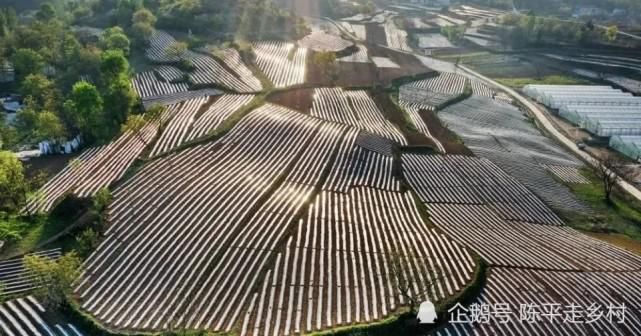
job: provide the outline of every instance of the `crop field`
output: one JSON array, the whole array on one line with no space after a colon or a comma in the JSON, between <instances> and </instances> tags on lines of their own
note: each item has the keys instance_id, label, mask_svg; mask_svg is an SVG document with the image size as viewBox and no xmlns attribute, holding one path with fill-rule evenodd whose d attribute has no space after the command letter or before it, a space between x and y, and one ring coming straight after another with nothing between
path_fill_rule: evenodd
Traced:
<instances>
[{"instance_id":1,"label":"crop field","mask_svg":"<svg viewBox=\"0 0 641 336\"><path fill-rule=\"evenodd\" d=\"M85 150L81 155L41 187L37 193L37 197L32 199L27 203L26 210L31 213L40 212L49 212L68 192L80 197L91 197L102 188L107 187L113 182L121 178L134 160L140 156L147 144L156 136L158 129L157 123L149 123L137 134L127 131L109 144Z\"/></svg>"},{"instance_id":2,"label":"crop field","mask_svg":"<svg viewBox=\"0 0 641 336\"><path fill-rule=\"evenodd\" d=\"M159 76L162 81L170 83L182 81L186 75L181 70L173 66L159 66L154 69L154 71L158 77Z\"/></svg>"},{"instance_id":3,"label":"crop field","mask_svg":"<svg viewBox=\"0 0 641 336\"><path fill-rule=\"evenodd\" d=\"M84 336L73 324L54 320L45 317L47 312L45 308L32 296L26 296L28 297L11 300L0 304L0 334L10 336L35 335L47 335L54 336L58 335L67 336Z\"/></svg>"},{"instance_id":4,"label":"crop field","mask_svg":"<svg viewBox=\"0 0 641 336\"><path fill-rule=\"evenodd\" d=\"M171 118L151 152L150 156L155 156L175 148L186 142L193 140L206 135L217 128L232 114L250 102L255 97L252 95L221 95L214 103L207 107L208 99L207 97L188 100L179 104L168 106L166 114Z\"/></svg>"},{"instance_id":5,"label":"crop field","mask_svg":"<svg viewBox=\"0 0 641 336\"><path fill-rule=\"evenodd\" d=\"M194 55L190 59L195 69L189 75L190 81L199 86L216 85L221 85L234 91L243 93L254 92L260 89L253 80L255 77L249 77L250 83L246 83L227 70L216 60L210 56L202 55Z\"/></svg>"},{"instance_id":6,"label":"crop field","mask_svg":"<svg viewBox=\"0 0 641 336\"><path fill-rule=\"evenodd\" d=\"M412 123L420 133L424 135L434 142L437 148L440 153L444 153L447 151L442 144L437 138L433 136L427 124L423 119L421 115L421 105L403 102L401 102L400 105L402 109L406 112L410 119Z\"/></svg>"},{"instance_id":7,"label":"crop field","mask_svg":"<svg viewBox=\"0 0 641 336\"><path fill-rule=\"evenodd\" d=\"M627 71L638 74L641 73L641 61L636 58L607 55L590 54L588 55L571 55L549 54L545 54L543 56L556 60L578 64L598 66L600 67L609 68L616 71Z\"/></svg>"},{"instance_id":8,"label":"crop field","mask_svg":"<svg viewBox=\"0 0 641 336\"><path fill-rule=\"evenodd\" d=\"M144 72L136 74L132 80L132 85L137 94L144 100L151 99L158 97L171 95L177 93L186 92L190 89L187 83L172 83L171 81L161 80L156 76L171 76L169 68L165 67L152 71Z\"/></svg>"},{"instance_id":9,"label":"crop field","mask_svg":"<svg viewBox=\"0 0 641 336\"><path fill-rule=\"evenodd\" d=\"M488 205L503 219L550 225L559 225L563 222L538 198L516 180L504 172L490 161L485 159L471 158L464 156L441 156L403 155L404 170L410 175L406 176L424 203L483 204ZM434 180L435 171L440 174L447 175L447 178ZM456 170L465 170L460 173Z\"/></svg>"},{"instance_id":10,"label":"crop field","mask_svg":"<svg viewBox=\"0 0 641 336\"><path fill-rule=\"evenodd\" d=\"M205 89L191 90L167 95L151 97L143 99L142 102L145 109L156 106L165 106L177 104L187 100L205 97L216 96L224 94L222 91L215 89L207 88Z\"/></svg>"},{"instance_id":11,"label":"crop field","mask_svg":"<svg viewBox=\"0 0 641 336\"><path fill-rule=\"evenodd\" d=\"M409 83L402 86L399 91L399 100L403 103L415 105L425 109L431 110L440 105L460 95L464 92L468 78L454 73L446 73L444 72L435 77Z\"/></svg>"},{"instance_id":12,"label":"crop field","mask_svg":"<svg viewBox=\"0 0 641 336\"><path fill-rule=\"evenodd\" d=\"M367 37L366 26L362 24L350 23L345 21L341 21L340 23L345 30L349 33L355 36L358 40L362 41L366 41Z\"/></svg>"},{"instance_id":13,"label":"crop field","mask_svg":"<svg viewBox=\"0 0 641 336\"><path fill-rule=\"evenodd\" d=\"M181 57L178 55L174 55L167 53L167 49L173 44L177 42L174 37L167 33L161 30L155 30L154 34L153 34L149 40L149 45L145 53L146 57L153 62L160 63L174 63L180 61Z\"/></svg>"},{"instance_id":14,"label":"crop field","mask_svg":"<svg viewBox=\"0 0 641 336\"><path fill-rule=\"evenodd\" d=\"M26 272L23 263L23 257L19 257L6 260L0 262L0 283L3 286L2 291L2 295L18 295L33 290L36 286L33 282L33 275ZM31 254L54 260L60 257L61 253L60 249L54 249L50 250L41 251Z\"/></svg>"},{"instance_id":15,"label":"crop field","mask_svg":"<svg viewBox=\"0 0 641 336\"><path fill-rule=\"evenodd\" d=\"M260 82L247 67L242 61L237 51L233 49L225 49L221 50L220 61L211 56L187 50L181 55L176 55L169 51L176 41L172 36L165 32L161 31L156 31L150 39L146 55L149 60L156 63L173 64L185 60L189 60L195 69L188 73L189 80L195 85L201 86L219 86L242 93L247 93L260 91L263 88ZM156 70L161 77L167 79L171 78L174 79L180 75L174 70L170 70L166 67L161 67ZM225 67L220 63L225 63ZM174 80L169 80L166 82L171 82ZM183 75L178 78L183 78Z\"/></svg>"},{"instance_id":16,"label":"crop field","mask_svg":"<svg viewBox=\"0 0 641 336\"><path fill-rule=\"evenodd\" d=\"M353 126L381 136L394 141L402 145L407 144L407 141L395 125L386 119L373 100L365 91L348 91L338 88L315 89L313 108L312 106L311 115L323 119Z\"/></svg>"},{"instance_id":17,"label":"crop field","mask_svg":"<svg viewBox=\"0 0 641 336\"><path fill-rule=\"evenodd\" d=\"M252 89L250 90L257 92L263 89L261 82L243 62L239 53L236 49L230 48L221 50L221 59L227 67L231 69L239 78L246 85Z\"/></svg>"},{"instance_id":18,"label":"crop field","mask_svg":"<svg viewBox=\"0 0 641 336\"><path fill-rule=\"evenodd\" d=\"M386 57L371 57L372 62L379 68L393 68L400 69L400 65L399 65L390 59Z\"/></svg>"},{"instance_id":19,"label":"crop field","mask_svg":"<svg viewBox=\"0 0 641 336\"><path fill-rule=\"evenodd\" d=\"M575 168L580 168L583 164L554 142L540 133L526 118L520 110L512 106L483 97L474 96L467 100L448 107L439 113L439 118L445 122L449 128L461 136L467 147L478 156L489 159L529 188L547 203L555 208L570 211L589 213L589 209L572 194L569 190L554 179L550 174L558 175L560 167L566 167L562 179L579 181L583 178Z\"/></svg>"},{"instance_id":20,"label":"crop field","mask_svg":"<svg viewBox=\"0 0 641 336\"><path fill-rule=\"evenodd\" d=\"M436 76L402 85L399 89L399 103L407 115L417 131L432 140L439 152L446 153L449 146L451 152L461 154L468 154L469 150L459 143L458 139L455 134L448 135L449 131L440 125L440 121L436 120L431 116L438 107L460 96L470 89L473 95L489 97L505 103L511 99L498 96L494 91L479 81L451 72L442 72Z\"/></svg>"},{"instance_id":21,"label":"crop field","mask_svg":"<svg viewBox=\"0 0 641 336\"><path fill-rule=\"evenodd\" d=\"M387 46L391 48L406 51L413 51L408 44L407 39L408 35L406 31L398 28L392 19L386 21L384 25L384 30L386 38Z\"/></svg>"},{"instance_id":22,"label":"crop field","mask_svg":"<svg viewBox=\"0 0 641 336\"><path fill-rule=\"evenodd\" d=\"M454 48L455 46L444 36L439 33L431 33L429 34L417 34L415 35L418 42L418 47L423 49L448 48Z\"/></svg>"},{"instance_id":23,"label":"crop field","mask_svg":"<svg viewBox=\"0 0 641 336\"><path fill-rule=\"evenodd\" d=\"M123 330L159 330L174 326L222 331L237 330L241 335L284 334L322 330L338 326L380 320L392 314L403 301L393 287L395 276L410 279L412 292L426 291L436 301L457 293L470 282L476 266L469 252L423 221L409 193L401 191L393 169L392 142L345 125L319 120L268 103L247 115L227 134L215 142L195 146L151 162L116 190L109 211L110 225L105 239L87 261L83 278L75 289L84 309L107 326ZM411 266L392 269L396 258ZM428 288L437 275L443 275Z\"/></svg>"},{"instance_id":24,"label":"crop field","mask_svg":"<svg viewBox=\"0 0 641 336\"><path fill-rule=\"evenodd\" d=\"M304 83L305 79L306 60L308 52L307 48L297 48L295 44L275 41L269 42L261 42L252 44L256 55L256 64L277 88L282 88Z\"/></svg>"},{"instance_id":25,"label":"crop field","mask_svg":"<svg viewBox=\"0 0 641 336\"><path fill-rule=\"evenodd\" d=\"M493 319L490 323L464 324L453 324L432 334L439 336L460 335L494 335L506 333L513 333L519 335L604 335L636 335L641 333L641 322L634 312L640 309L640 298L639 272L575 272L498 268L492 268L485 286L475 304L493 306L506 304L505 309L511 312L509 319ZM519 308L525 304L546 315L532 318L532 323L519 321ZM563 322L563 311L573 304L578 308L582 323ZM607 318L608 306L619 307L625 305L625 323L618 323L620 317L614 316ZM548 315L557 307L561 315ZM507 321L500 324L499 320Z\"/></svg>"}]
</instances>

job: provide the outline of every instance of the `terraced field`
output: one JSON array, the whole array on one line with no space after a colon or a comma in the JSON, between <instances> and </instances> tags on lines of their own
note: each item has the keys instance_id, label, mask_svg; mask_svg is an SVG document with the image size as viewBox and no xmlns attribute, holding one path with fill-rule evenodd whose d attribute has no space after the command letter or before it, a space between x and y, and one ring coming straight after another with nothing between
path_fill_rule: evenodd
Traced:
<instances>
[{"instance_id":1,"label":"terraced field","mask_svg":"<svg viewBox=\"0 0 641 336\"><path fill-rule=\"evenodd\" d=\"M591 212L584 204L576 199L567 188L556 181L551 174L567 181L586 182L577 169L584 165L554 142L540 133L527 119L523 113L515 107L483 97L477 96L442 110L439 116L448 126L462 138L468 148L477 155L488 159L506 171L532 190L548 204L558 209L586 213Z\"/></svg>"},{"instance_id":2,"label":"terraced field","mask_svg":"<svg viewBox=\"0 0 641 336\"><path fill-rule=\"evenodd\" d=\"M106 325L121 330L160 330L172 325L226 332L240 325L240 334L285 334L323 330L343 325L381 320L396 311L403 300L392 285L396 276L411 279L412 291L429 294L434 302L456 294L471 281L475 263L469 251L446 238L440 231L422 220L409 193L401 192L393 163L392 142L345 125L324 121L269 104L252 112L220 140L196 146L153 161L114 192L114 201L109 210L110 225L104 241L86 263L86 271L75 289L84 309ZM395 273L390 270L391 258L400 258L411 266Z\"/></svg>"},{"instance_id":3,"label":"terraced field","mask_svg":"<svg viewBox=\"0 0 641 336\"><path fill-rule=\"evenodd\" d=\"M313 106L310 115L324 119L353 126L381 136L394 141L400 144L407 144L407 141L397 127L387 120L376 104L366 91L350 91L337 88L315 89Z\"/></svg>"},{"instance_id":4,"label":"terraced field","mask_svg":"<svg viewBox=\"0 0 641 336\"><path fill-rule=\"evenodd\" d=\"M567 272L519 269L496 268L491 271L486 285L476 303L482 305L501 308L501 317L487 323L465 324L454 324L433 334L438 336L455 335L465 336L470 335L494 335L505 332L520 334L547 335L574 335L578 334L593 335L635 335L641 333L641 322L635 312L639 311L639 279L641 272ZM531 322L520 321L519 311L523 305L532 312L540 312L539 317L529 317ZM578 323L564 322L564 311L569 311L569 307L574 307ZM622 312L624 321L620 321Z\"/></svg>"},{"instance_id":5,"label":"terraced field","mask_svg":"<svg viewBox=\"0 0 641 336\"><path fill-rule=\"evenodd\" d=\"M146 51L146 55L149 60L156 63L174 65L187 60L195 69L185 74L176 68L165 66L156 67L155 71L167 84L157 81L148 74L141 74L141 79L135 82L134 86L138 88L138 92L142 97L167 95L176 91L187 91L187 83L171 84L175 81L184 79L185 75L189 78L190 83L199 87L210 86L220 87L242 93L249 93L262 91L262 84L242 61L236 49L222 49L219 55L220 59L208 54L208 50L200 50L204 53L199 53L188 50L178 56L172 50L173 45L177 42L172 36L158 29L150 39L149 46Z\"/></svg>"},{"instance_id":6,"label":"terraced field","mask_svg":"<svg viewBox=\"0 0 641 336\"><path fill-rule=\"evenodd\" d=\"M13 336L49 335L50 336L81 336L85 335L77 327L70 323L62 322L50 317L46 317L47 311L35 298L31 296L8 301L0 304L0 331L2 335Z\"/></svg>"},{"instance_id":7,"label":"terraced field","mask_svg":"<svg viewBox=\"0 0 641 336\"><path fill-rule=\"evenodd\" d=\"M303 83L305 79L306 60L308 52L307 48L299 47L297 48L295 44L275 41L269 42L261 42L252 44L256 55L256 64L277 88L281 88Z\"/></svg>"}]
</instances>

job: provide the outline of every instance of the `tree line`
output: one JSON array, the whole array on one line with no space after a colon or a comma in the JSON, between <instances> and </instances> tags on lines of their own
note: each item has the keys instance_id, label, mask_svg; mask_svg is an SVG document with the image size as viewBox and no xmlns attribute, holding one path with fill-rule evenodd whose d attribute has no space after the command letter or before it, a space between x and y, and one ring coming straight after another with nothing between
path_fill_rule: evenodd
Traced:
<instances>
[{"instance_id":1,"label":"tree line","mask_svg":"<svg viewBox=\"0 0 641 336\"><path fill-rule=\"evenodd\" d=\"M585 44L603 42L611 42L615 40L617 33L616 26L605 30L596 26L590 22L585 23L573 21L568 21L550 17L537 16L532 13L525 15L512 13L501 17L500 22L502 25L498 33L504 43L513 47L524 47L532 45L547 44Z\"/></svg>"},{"instance_id":2,"label":"tree line","mask_svg":"<svg viewBox=\"0 0 641 336\"><path fill-rule=\"evenodd\" d=\"M51 4L45 2L38 11L35 20L28 24L5 24L1 30L5 33L0 40L0 61L10 61L15 69L16 81L14 90L22 95L24 107L18 114L14 125L2 125L2 148L14 148L17 144L34 143L45 140L63 140L80 134L86 143L109 141L119 130L120 125L125 121L136 105L137 99L130 85L130 70L127 58L131 48L130 35L136 40L146 40L153 32L154 17L149 11L142 8L131 14L129 25L124 28L116 26L107 29L96 39L88 39L80 33L72 30L66 16L59 16ZM137 26L151 27L149 31L142 29Z\"/></svg>"}]
</instances>

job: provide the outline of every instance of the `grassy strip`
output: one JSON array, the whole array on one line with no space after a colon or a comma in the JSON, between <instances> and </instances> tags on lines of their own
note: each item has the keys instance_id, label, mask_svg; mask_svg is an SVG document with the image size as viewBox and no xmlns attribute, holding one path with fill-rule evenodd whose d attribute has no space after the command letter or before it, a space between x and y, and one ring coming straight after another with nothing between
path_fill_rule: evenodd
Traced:
<instances>
[{"instance_id":1,"label":"grassy strip","mask_svg":"<svg viewBox=\"0 0 641 336\"><path fill-rule=\"evenodd\" d=\"M396 78L392 80L389 89L393 92L397 92L400 87L406 84L421 80L432 78L438 76L439 74L438 72L432 70L413 75Z\"/></svg>"},{"instance_id":2,"label":"grassy strip","mask_svg":"<svg viewBox=\"0 0 641 336\"><path fill-rule=\"evenodd\" d=\"M529 84L557 85L584 85L591 84L591 82L584 80L580 78L571 76L563 75L552 75L539 78L531 78L527 77L521 78L494 78L494 80L506 86L513 88L519 89Z\"/></svg>"},{"instance_id":3,"label":"grassy strip","mask_svg":"<svg viewBox=\"0 0 641 336\"><path fill-rule=\"evenodd\" d=\"M605 203L604 191L600 182L591 170L584 168L581 173L591 182L587 184L575 184L565 183L578 198L589 206L593 210L593 214L559 212L568 225L585 231L604 234L622 234L633 239L638 242L641 242L641 209L636 205L624 197L622 193L615 190L612 196L612 204Z\"/></svg>"},{"instance_id":4,"label":"grassy strip","mask_svg":"<svg viewBox=\"0 0 641 336\"><path fill-rule=\"evenodd\" d=\"M448 107L463 101L471 97L473 93L470 81L466 81L465 87L463 93L453 98L448 100L441 104L435 107L434 111L437 112L442 110Z\"/></svg>"}]
</instances>

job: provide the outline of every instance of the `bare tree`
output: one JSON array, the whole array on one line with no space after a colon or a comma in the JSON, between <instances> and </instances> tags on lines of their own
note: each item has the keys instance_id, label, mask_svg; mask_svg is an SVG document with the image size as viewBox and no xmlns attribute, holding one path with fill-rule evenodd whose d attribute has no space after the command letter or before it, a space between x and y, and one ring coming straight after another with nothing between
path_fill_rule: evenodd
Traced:
<instances>
[{"instance_id":1,"label":"bare tree","mask_svg":"<svg viewBox=\"0 0 641 336\"><path fill-rule=\"evenodd\" d=\"M426 271L431 274L427 275L426 280L422 282L414 277L415 272L419 272L422 270L413 269L407 260L414 257L400 254L396 252L392 252L388 257L393 284L398 295L406 301L411 313L416 313L419 306L422 302L429 298L429 294L434 291L434 286L444 278L440 269L427 269ZM418 291L412 287L417 283Z\"/></svg>"},{"instance_id":2,"label":"bare tree","mask_svg":"<svg viewBox=\"0 0 641 336\"><path fill-rule=\"evenodd\" d=\"M615 154L607 152L598 156L599 163L594 172L601 182L604 194L604 199L608 204L612 203L612 193L614 188L621 178L630 175L630 171L626 168Z\"/></svg>"},{"instance_id":3,"label":"bare tree","mask_svg":"<svg viewBox=\"0 0 641 336\"><path fill-rule=\"evenodd\" d=\"M130 132L134 134L147 148L149 142L145 139L144 132L145 127L147 124L147 120L141 115L130 115L127 120L122 126L122 132Z\"/></svg>"}]
</instances>

